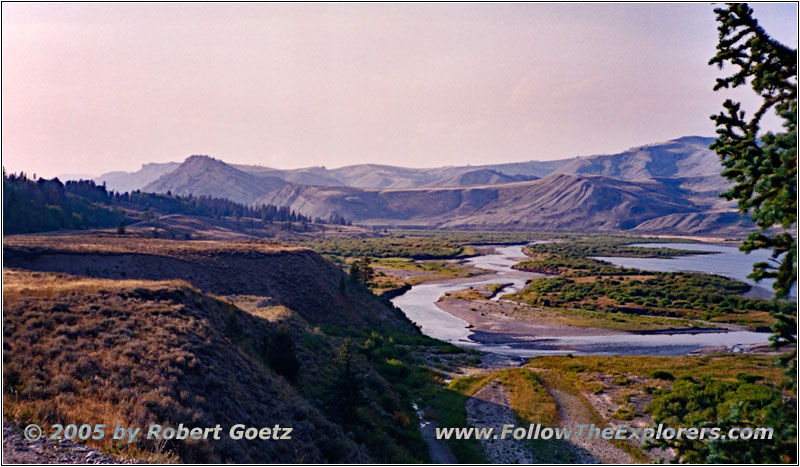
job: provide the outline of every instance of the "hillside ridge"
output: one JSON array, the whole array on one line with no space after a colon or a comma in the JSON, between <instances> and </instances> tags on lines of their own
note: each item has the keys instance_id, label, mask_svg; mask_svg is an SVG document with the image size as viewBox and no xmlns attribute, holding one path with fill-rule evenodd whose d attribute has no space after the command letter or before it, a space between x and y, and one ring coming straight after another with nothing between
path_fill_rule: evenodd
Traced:
<instances>
[{"instance_id":1,"label":"hillside ridge","mask_svg":"<svg viewBox=\"0 0 800 467\"><path fill-rule=\"evenodd\" d=\"M489 170L501 173L507 176L543 177L553 173L586 170L587 162L604 158L624 158L632 153L652 151L663 147L678 151L682 145L691 153L701 149L699 156L707 164L699 174L688 164L673 175L682 177L708 175L707 167L718 163L716 155L707 148L714 138L698 136L684 136L670 140L631 148L623 152L549 160L533 160L520 162L494 163L480 165L446 166L431 168L413 168L371 163L350 165L332 169L320 166L295 169L279 169L249 164L227 164L240 171L261 177L276 177L290 183L331 186L346 186L375 189L392 188L412 188L439 182L473 171ZM121 191L143 189L158 178L172 172L181 162L143 164L141 170L134 172L110 172L94 178L99 184L106 182L110 190Z\"/></svg>"}]
</instances>

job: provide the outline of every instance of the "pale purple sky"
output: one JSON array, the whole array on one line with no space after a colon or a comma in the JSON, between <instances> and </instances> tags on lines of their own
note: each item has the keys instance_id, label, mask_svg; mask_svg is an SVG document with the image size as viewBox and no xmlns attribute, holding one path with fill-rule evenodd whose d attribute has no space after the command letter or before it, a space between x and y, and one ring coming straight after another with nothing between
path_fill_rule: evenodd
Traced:
<instances>
[{"instance_id":1,"label":"pale purple sky","mask_svg":"<svg viewBox=\"0 0 800 467\"><path fill-rule=\"evenodd\" d=\"M714 135L709 115L718 111L725 96L711 91L718 71L706 63L714 55L717 33L711 4L369 4L3 3L2 8L2 161L6 169L49 177L65 173L97 174L113 170L137 170L143 162L181 161L191 154L207 154L225 161L288 168L318 165L333 167L367 162L420 167L540 160L620 151L632 146L688 135ZM797 47L797 4L758 4L752 6L765 30L789 46Z\"/></svg>"}]
</instances>

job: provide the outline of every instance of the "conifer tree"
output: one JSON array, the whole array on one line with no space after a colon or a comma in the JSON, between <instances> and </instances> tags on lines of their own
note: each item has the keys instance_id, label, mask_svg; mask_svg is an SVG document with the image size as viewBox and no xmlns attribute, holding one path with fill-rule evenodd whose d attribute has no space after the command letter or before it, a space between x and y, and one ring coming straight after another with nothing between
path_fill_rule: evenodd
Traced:
<instances>
[{"instance_id":1,"label":"conifer tree","mask_svg":"<svg viewBox=\"0 0 800 467\"><path fill-rule=\"evenodd\" d=\"M708 63L722 68L726 65L733 67L733 73L717 80L714 90L749 85L761 99L761 106L748 118L740 103L728 99L723 103L724 111L711 117L717 125L717 139L711 146L718 154L725 168L722 174L734 183L733 187L721 195L729 199L736 199L741 212L749 215L759 228L742 243L741 250L748 252L761 248L773 250L771 261L756 263L750 277L756 280L774 278L775 299L786 298L797 279L797 130L797 52L770 37L753 16L753 10L745 3L734 3L715 9L719 34L717 53ZM775 347L796 343L796 313L775 311L772 340ZM761 118L772 110L781 118L784 131L760 133ZM797 362L796 351L783 356L780 363L786 370L790 385L796 388Z\"/></svg>"},{"instance_id":2,"label":"conifer tree","mask_svg":"<svg viewBox=\"0 0 800 467\"><path fill-rule=\"evenodd\" d=\"M797 202L796 186L797 182L796 124L797 116L797 52L773 39L759 25L750 7L743 3L733 3L714 10L717 16L719 36L716 55L708 63L720 67L729 66L733 68L733 74L717 79L714 90L749 85L762 99L762 104L749 118L740 104L729 99L723 103L724 111L711 117L717 125L717 138L711 147L720 157L724 168L723 175L734 183L733 187L722 195L728 199L736 199L742 214L749 214L760 230L748 236L741 248L746 252L763 248L773 250L773 261L757 263L751 276L756 280L775 277L776 296L785 298L796 281L797 241L791 230L796 226ZM784 132L759 134L762 117L772 110L783 120ZM777 233L772 232L777 226L781 231Z\"/></svg>"}]
</instances>

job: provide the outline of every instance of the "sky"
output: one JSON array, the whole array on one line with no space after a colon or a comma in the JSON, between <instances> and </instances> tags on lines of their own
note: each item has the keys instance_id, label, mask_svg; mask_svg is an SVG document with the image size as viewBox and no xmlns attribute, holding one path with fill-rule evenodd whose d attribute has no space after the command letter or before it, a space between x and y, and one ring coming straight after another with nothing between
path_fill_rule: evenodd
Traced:
<instances>
[{"instance_id":1,"label":"sky","mask_svg":"<svg viewBox=\"0 0 800 467\"><path fill-rule=\"evenodd\" d=\"M7 171L50 177L66 173L97 174L115 170L134 171L147 162L181 161L192 154L205 154L229 162L288 168L376 163L416 167L559 159L573 156L619 152L635 146L691 135L714 136L713 115L727 96L743 100L751 109L757 102L748 90L726 94L713 92L714 78L725 73L706 64L715 52L717 33L712 4L531 4L384 3L380 4L140 3L2 3L2 162ZM797 4L754 4L755 15L770 35L792 47L797 48Z\"/></svg>"}]
</instances>

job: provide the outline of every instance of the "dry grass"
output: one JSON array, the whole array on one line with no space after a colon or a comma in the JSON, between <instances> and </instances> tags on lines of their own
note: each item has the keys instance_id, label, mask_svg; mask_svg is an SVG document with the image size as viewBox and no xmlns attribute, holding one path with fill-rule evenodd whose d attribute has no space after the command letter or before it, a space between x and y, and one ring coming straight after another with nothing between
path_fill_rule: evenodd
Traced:
<instances>
[{"instance_id":1,"label":"dry grass","mask_svg":"<svg viewBox=\"0 0 800 467\"><path fill-rule=\"evenodd\" d=\"M544 388L536 375L524 368L515 368L468 376L454 379L448 387L453 390L468 397L472 396L485 385L497 379L509 392L509 398L510 406L521 420L527 423L539 423L544 425L553 426L558 420L558 415L556 403Z\"/></svg>"},{"instance_id":2,"label":"dry grass","mask_svg":"<svg viewBox=\"0 0 800 467\"><path fill-rule=\"evenodd\" d=\"M411 331L412 327L403 314L387 307L373 296L360 288L341 289L340 283L348 279L341 270L309 249L259 241L239 242L201 241L183 241L106 236L93 234L15 236L4 239L5 266L39 271L60 272L81 276L88 280L136 280L165 281L180 280L205 293L216 296L272 296L276 303L296 311L307 321L317 324L334 324L338 326L369 326L381 328L391 325ZM102 287L113 287L107 281Z\"/></svg>"},{"instance_id":3,"label":"dry grass","mask_svg":"<svg viewBox=\"0 0 800 467\"><path fill-rule=\"evenodd\" d=\"M4 242L4 309L5 357L4 416L13 422L116 423L145 428L150 422L171 426L228 427L236 422L255 427L280 425L294 427L292 442L234 441L186 442L114 444L109 440L92 442L118 457L146 457L153 461L294 463L345 462L420 462L428 458L415 424L409 394L403 394L357 353L362 400L352 410L356 421L346 421L334 402L340 382L339 350L346 339L365 339L365 331L388 331L397 338L414 337L417 331L402 313L360 287L353 286L340 268L308 249L261 242L182 241L136 238L87 234L16 236Z\"/></svg>"},{"instance_id":4,"label":"dry grass","mask_svg":"<svg viewBox=\"0 0 800 467\"><path fill-rule=\"evenodd\" d=\"M671 387L674 379L685 377L707 377L717 380L736 381L741 374L745 374L764 377L764 382L777 387L783 378L780 369L774 366L774 357L743 354L666 357L638 356L553 356L532 358L526 367L546 379L548 384L555 385L578 396L592 415L592 422L599 425L626 423L636 426L647 426L652 424L652 415L647 411L653 395L658 389ZM646 453L653 459L646 459L637 445L614 440L615 444L641 461L650 462L657 460L660 451ZM795 398L796 394L784 390L786 398Z\"/></svg>"},{"instance_id":5,"label":"dry grass","mask_svg":"<svg viewBox=\"0 0 800 467\"><path fill-rule=\"evenodd\" d=\"M3 294L4 300L16 300L23 296L30 298L51 298L57 295L87 293L94 293L100 290L113 291L132 290L138 288L146 288L191 287L187 282L180 280L151 281L147 280L116 280L96 278L90 278L65 274L34 272L17 269L3 268Z\"/></svg>"},{"instance_id":6,"label":"dry grass","mask_svg":"<svg viewBox=\"0 0 800 467\"><path fill-rule=\"evenodd\" d=\"M512 369L499 372L500 381L509 391L509 398L510 406L521 420L527 423L541 424L545 426L556 426L558 419L557 403L547 392L539 380L537 375L525 369Z\"/></svg>"},{"instance_id":7,"label":"dry grass","mask_svg":"<svg viewBox=\"0 0 800 467\"><path fill-rule=\"evenodd\" d=\"M189 255L195 255L243 252L251 253L272 254L288 251L299 251L308 249L264 240L240 241L179 241L163 239L128 237L109 234L85 234L31 235L6 236L3 241L4 247L10 247L22 253L46 253L50 252L71 253L122 254L126 253L149 254L176 257L185 257Z\"/></svg>"},{"instance_id":8,"label":"dry grass","mask_svg":"<svg viewBox=\"0 0 800 467\"><path fill-rule=\"evenodd\" d=\"M229 301L239 308L254 316L264 319L272 323L278 323L283 322L299 315L285 306L279 305L273 300L267 297L247 295L235 295L237 296L218 297Z\"/></svg>"},{"instance_id":9,"label":"dry grass","mask_svg":"<svg viewBox=\"0 0 800 467\"><path fill-rule=\"evenodd\" d=\"M489 299L479 290L476 290L476 288L469 288L461 290L447 293L441 297L440 296L440 301L447 299L454 299L472 301L480 301Z\"/></svg>"},{"instance_id":10,"label":"dry grass","mask_svg":"<svg viewBox=\"0 0 800 467\"><path fill-rule=\"evenodd\" d=\"M262 443L224 439L217 441L172 441L164 444L140 439L133 445L115 444L110 436L87 443L123 458L179 459L185 462L303 462L363 460L363 452L344 436L340 428L325 420L318 411L300 398L286 381L271 370L265 356L277 328L267 320L248 314L231 304L202 294L182 281L108 280L4 269L4 374L3 411L6 419L22 424L83 423L147 427L151 422L174 427L180 423L203 427L221 424L224 430L236 422L258 427L277 424L295 427L293 440L285 443ZM331 458L320 450L326 443L341 446L340 457Z\"/></svg>"},{"instance_id":11,"label":"dry grass","mask_svg":"<svg viewBox=\"0 0 800 467\"><path fill-rule=\"evenodd\" d=\"M489 373L487 374L478 374L454 379L449 383L448 388L465 396L470 397L474 395L479 390L489 382L494 380L497 376L493 373Z\"/></svg>"}]
</instances>

